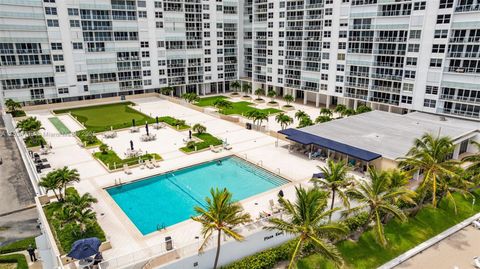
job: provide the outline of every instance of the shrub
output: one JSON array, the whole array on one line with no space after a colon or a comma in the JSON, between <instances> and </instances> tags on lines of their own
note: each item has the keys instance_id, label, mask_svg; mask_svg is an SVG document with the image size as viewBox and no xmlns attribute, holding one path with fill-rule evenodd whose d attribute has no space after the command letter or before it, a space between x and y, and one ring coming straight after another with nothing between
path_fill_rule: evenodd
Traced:
<instances>
[{"instance_id":1,"label":"shrub","mask_svg":"<svg viewBox=\"0 0 480 269\"><path fill-rule=\"evenodd\" d=\"M269 269L274 267L279 261L289 260L291 252L297 240L293 240L286 243L276 247L268 249L253 255L234 262L224 267L226 269Z\"/></svg>"},{"instance_id":2,"label":"shrub","mask_svg":"<svg viewBox=\"0 0 480 269\"><path fill-rule=\"evenodd\" d=\"M5 263L13 263L17 265L16 269L29 269L28 264L24 255L22 254L13 254L9 255L6 255L0 256L0 264Z\"/></svg>"},{"instance_id":3,"label":"shrub","mask_svg":"<svg viewBox=\"0 0 480 269\"><path fill-rule=\"evenodd\" d=\"M354 232L365 224L368 220L368 212L361 212L354 216L343 220L343 223L348 227L351 232Z\"/></svg>"},{"instance_id":4,"label":"shrub","mask_svg":"<svg viewBox=\"0 0 480 269\"><path fill-rule=\"evenodd\" d=\"M5 254L15 252L22 251L27 249L29 245L35 246L35 238L33 237L27 237L29 238L22 239L11 243L0 247L0 254Z\"/></svg>"},{"instance_id":5,"label":"shrub","mask_svg":"<svg viewBox=\"0 0 480 269\"><path fill-rule=\"evenodd\" d=\"M186 145L186 147L193 150L195 148L196 142L194 141L188 141Z\"/></svg>"},{"instance_id":6,"label":"shrub","mask_svg":"<svg viewBox=\"0 0 480 269\"><path fill-rule=\"evenodd\" d=\"M99 151L100 150L102 154L107 154L108 152L109 147L108 145L103 143L103 145L102 143L99 147Z\"/></svg>"}]
</instances>

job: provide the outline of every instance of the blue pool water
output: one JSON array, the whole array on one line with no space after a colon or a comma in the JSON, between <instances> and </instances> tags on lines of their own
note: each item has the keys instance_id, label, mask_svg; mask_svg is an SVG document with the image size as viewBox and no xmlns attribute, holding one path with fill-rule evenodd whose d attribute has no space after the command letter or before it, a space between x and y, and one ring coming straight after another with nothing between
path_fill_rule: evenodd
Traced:
<instances>
[{"instance_id":1,"label":"blue pool water","mask_svg":"<svg viewBox=\"0 0 480 269\"><path fill-rule=\"evenodd\" d=\"M233 198L238 201L288 183L288 181L265 170L236 157L221 158L221 165L218 165L217 160L164 174L116 187L108 188L107 191L110 195L143 235L156 231L160 227L166 227L186 220L195 214L193 208L197 205L203 206L205 197L210 196L210 188L226 188L233 193Z\"/></svg>"}]
</instances>

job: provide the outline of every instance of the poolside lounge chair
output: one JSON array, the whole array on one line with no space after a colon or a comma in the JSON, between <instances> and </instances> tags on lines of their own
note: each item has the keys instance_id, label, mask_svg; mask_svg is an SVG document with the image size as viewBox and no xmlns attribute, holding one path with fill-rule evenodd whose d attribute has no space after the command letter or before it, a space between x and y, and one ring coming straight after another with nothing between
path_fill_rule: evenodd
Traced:
<instances>
[{"instance_id":1,"label":"poolside lounge chair","mask_svg":"<svg viewBox=\"0 0 480 269\"><path fill-rule=\"evenodd\" d=\"M223 147L223 149L227 150L231 150L232 148L232 146L228 144L224 144Z\"/></svg>"},{"instance_id":2,"label":"poolside lounge chair","mask_svg":"<svg viewBox=\"0 0 480 269\"><path fill-rule=\"evenodd\" d=\"M157 168L161 166L160 165L157 161L156 159L152 159L151 162L153 165L153 166Z\"/></svg>"},{"instance_id":3,"label":"poolside lounge chair","mask_svg":"<svg viewBox=\"0 0 480 269\"><path fill-rule=\"evenodd\" d=\"M132 173L127 164L124 164L123 169L123 171L126 172L124 173L128 175L132 174Z\"/></svg>"},{"instance_id":4,"label":"poolside lounge chair","mask_svg":"<svg viewBox=\"0 0 480 269\"><path fill-rule=\"evenodd\" d=\"M474 259L473 263L475 268L480 269L480 257L476 256L478 257L474 257Z\"/></svg>"},{"instance_id":5,"label":"poolside lounge chair","mask_svg":"<svg viewBox=\"0 0 480 269\"><path fill-rule=\"evenodd\" d=\"M210 150L215 153L219 153L221 150L222 149L218 149L216 148L212 145L210 145Z\"/></svg>"},{"instance_id":6,"label":"poolside lounge chair","mask_svg":"<svg viewBox=\"0 0 480 269\"><path fill-rule=\"evenodd\" d=\"M154 165L149 161L151 160L146 160L145 163L146 167L150 169L153 169L154 167Z\"/></svg>"},{"instance_id":7,"label":"poolside lounge chair","mask_svg":"<svg viewBox=\"0 0 480 269\"><path fill-rule=\"evenodd\" d=\"M474 220L472 223L473 227L477 228L475 229L480 229L480 221L478 220Z\"/></svg>"}]
</instances>

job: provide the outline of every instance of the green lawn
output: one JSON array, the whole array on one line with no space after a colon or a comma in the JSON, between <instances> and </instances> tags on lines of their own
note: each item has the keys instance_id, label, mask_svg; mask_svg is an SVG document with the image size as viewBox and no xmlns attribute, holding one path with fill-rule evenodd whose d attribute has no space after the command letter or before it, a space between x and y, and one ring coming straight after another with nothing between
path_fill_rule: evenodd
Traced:
<instances>
[{"instance_id":1,"label":"green lawn","mask_svg":"<svg viewBox=\"0 0 480 269\"><path fill-rule=\"evenodd\" d=\"M11 254L9 255L1 255L0 258L0 268L4 268L9 269L13 267L7 266L3 266L2 264L6 265L15 264L17 266L12 268L21 269L29 269L28 264L26 259L24 255L20 254Z\"/></svg>"},{"instance_id":2,"label":"green lawn","mask_svg":"<svg viewBox=\"0 0 480 269\"><path fill-rule=\"evenodd\" d=\"M347 268L375 268L387 262L408 250L444 231L480 211L480 203L477 202L472 208L472 200L467 200L456 194L458 213L455 214L452 206L443 201L437 209L430 207L426 207L419 212L416 217L410 218L408 222L404 223L400 223L395 220L388 223L385 227L385 233L389 243L387 247L383 248L375 242L372 231L367 232L362 235L358 242L346 241L341 242L337 245L347 264ZM335 268L330 264L326 264L324 260L316 254L300 260L297 265L299 269L328 268ZM480 191L476 191L476 201L480 200Z\"/></svg>"},{"instance_id":3,"label":"green lawn","mask_svg":"<svg viewBox=\"0 0 480 269\"><path fill-rule=\"evenodd\" d=\"M274 108L259 109L251 106L254 103L243 101L239 102L232 102L232 108L224 109L219 112L226 115L230 115L234 114L239 115L243 115L249 111L256 110L264 111L265 112L269 114L272 114L277 113L282 111ZM228 97L224 96L211 96L213 97L208 97L200 98L198 102L194 104L201 107L213 106L213 103L218 99L228 99Z\"/></svg>"},{"instance_id":4,"label":"green lawn","mask_svg":"<svg viewBox=\"0 0 480 269\"><path fill-rule=\"evenodd\" d=\"M29 238L22 239L11 243L0 247L0 254L4 254L21 251L26 250L30 244L33 246L35 246L35 238L33 237L27 237Z\"/></svg>"},{"instance_id":5,"label":"green lawn","mask_svg":"<svg viewBox=\"0 0 480 269\"><path fill-rule=\"evenodd\" d=\"M122 168L125 163L129 166L138 164L138 161L139 157L135 157L125 159L121 159L114 151L110 150L105 153L99 152L94 153L94 157L96 158L106 165L110 169L114 169L114 165L115 163L117 169ZM140 158L143 160L149 160L155 158L156 160L160 160L162 159L159 154L154 153L152 154L146 154L141 156Z\"/></svg>"},{"instance_id":6,"label":"green lawn","mask_svg":"<svg viewBox=\"0 0 480 269\"><path fill-rule=\"evenodd\" d=\"M49 224L56 240L58 246L62 255L69 252L73 243L77 240L84 238L95 237L99 238L103 243L106 239L104 232L96 221L91 227L89 227L83 235L79 233L73 232L76 231L72 225L68 224L63 226L59 221L54 218L54 214L62 208L63 204L59 202L55 202L45 205L43 208ZM68 188L66 192L76 192L75 188Z\"/></svg>"},{"instance_id":7,"label":"green lawn","mask_svg":"<svg viewBox=\"0 0 480 269\"><path fill-rule=\"evenodd\" d=\"M197 151L202 149L209 148L210 145L215 146L221 145L223 142L219 139L208 133L204 133L200 134L196 133L192 135L202 140L202 142L199 142L195 143L196 148L197 146ZM195 149L195 147L190 148L186 147L183 147L179 150L186 152L193 152Z\"/></svg>"},{"instance_id":8,"label":"green lawn","mask_svg":"<svg viewBox=\"0 0 480 269\"><path fill-rule=\"evenodd\" d=\"M48 118L48 119L55 127L60 133L61 134L70 134L71 132L64 124L61 120L56 117L50 117L52 118Z\"/></svg>"},{"instance_id":9,"label":"green lawn","mask_svg":"<svg viewBox=\"0 0 480 269\"><path fill-rule=\"evenodd\" d=\"M110 130L111 128L116 129L129 128L132 124L132 120L135 119L137 125L143 125L147 122L152 123L156 121L152 118L135 110L128 106L134 104L130 102L121 102L123 103L118 103L85 107L59 110L55 110L54 113L59 114L66 113L70 113L89 130L95 132L101 132Z\"/></svg>"}]
</instances>

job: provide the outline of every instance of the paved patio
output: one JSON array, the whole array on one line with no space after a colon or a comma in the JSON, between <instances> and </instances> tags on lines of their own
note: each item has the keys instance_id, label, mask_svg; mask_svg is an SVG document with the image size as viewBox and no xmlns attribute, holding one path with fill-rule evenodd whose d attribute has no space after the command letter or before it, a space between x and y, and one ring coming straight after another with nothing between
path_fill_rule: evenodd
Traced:
<instances>
[{"instance_id":1,"label":"paved patio","mask_svg":"<svg viewBox=\"0 0 480 269\"><path fill-rule=\"evenodd\" d=\"M113 249L105 252L104 256L107 260L114 257L125 255L124 259L129 259L128 253L156 246L164 241L164 236L171 236L176 247L198 242L195 236L200 236L200 225L190 220L169 227L165 230L143 236L107 193L104 188L114 185L116 180L121 179L123 183L225 156L235 154L249 161L281 175L293 182L289 184L249 198L241 202L246 210L256 219L260 211L269 209L269 199L275 199L279 190L283 190L287 198L294 198L294 185L301 184L307 184L313 173L318 172L317 165L325 165L319 160L309 160L304 156L289 153L287 149L288 142L280 141L276 147L277 139L262 133L246 129L240 125L222 120L194 110L161 99L149 98L133 100L138 104L135 108L152 116L171 116L185 120L189 124L201 123L206 126L209 133L222 139L227 139L232 146L232 150L219 153L207 151L189 155L182 153L177 149L184 145L182 140L188 136L188 132L181 132L168 128L157 130L150 128L151 132L157 134L157 140L152 142L140 142L139 136L145 133L143 126L140 133L132 134L127 131L120 131L117 138L105 140L122 157L125 150L129 145L129 141L133 140L137 148L161 154L164 159L160 164L160 168L150 169L132 168L132 175L126 175L122 172L109 173L91 155L94 150L81 148L75 138L70 135L60 136L55 128L47 119L53 115L48 111L33 111L28 114L35 116L41 120L46 132L45 138L53 147L52 153L46 156L53 169L65 166L78 169L82 180L74 185L80 193L89 192L99 200L94 206L97 213L98 220L113 245ZM72 131L82 128L75 121L65 116L60 116L61 121ZM309 112L314 113L311 107Z\"/></svg>"}]
</instances>

